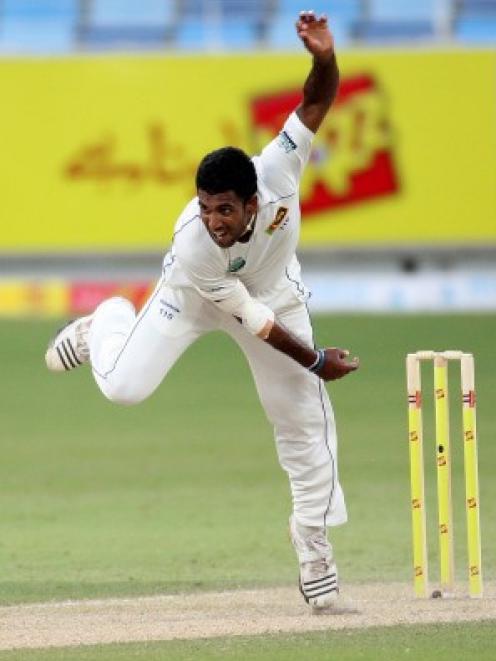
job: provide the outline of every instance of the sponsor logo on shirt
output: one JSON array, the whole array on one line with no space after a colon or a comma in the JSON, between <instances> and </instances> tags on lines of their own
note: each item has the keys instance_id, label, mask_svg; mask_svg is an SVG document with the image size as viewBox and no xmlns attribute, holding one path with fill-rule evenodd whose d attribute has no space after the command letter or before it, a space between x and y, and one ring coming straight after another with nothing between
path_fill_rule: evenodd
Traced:
<instances>
[{"instance_id":1,"label":"sponsor logo on shirt","mask_svg":"<svg viewBox=\"0 0 496 661\"><path fill-rule=\"evenodd\" d=\"M274 219L270 225L269 225L265 231L268 235L272 235L276 229L280 227L286 217L288 212L288 208L280 206L277 210Z\"/></svg>"},{"instance_id":2,"label":"sponsor logo on shirt","mask_svg":"<svg viewBox=\"0 0 496 661\"><path fill-rule=\"evenodd\" d=\"M295 143L287 132L287 131L283 130L279 135L278 144L287 154L297 149L297 144Z\"/></svg>"},{"instance_id":3,"label":"sponsor logo on shirt","mask_svg":"<svg viewBox=\"0 0 496 661\"><path fill-rule=\"evenodd\" d=\"M244 267L246 263L245 259L241 257L238 257L233 260L229 262L228 268L227 271L233 273L238 271Z\"/></svg>"}]
</instances>

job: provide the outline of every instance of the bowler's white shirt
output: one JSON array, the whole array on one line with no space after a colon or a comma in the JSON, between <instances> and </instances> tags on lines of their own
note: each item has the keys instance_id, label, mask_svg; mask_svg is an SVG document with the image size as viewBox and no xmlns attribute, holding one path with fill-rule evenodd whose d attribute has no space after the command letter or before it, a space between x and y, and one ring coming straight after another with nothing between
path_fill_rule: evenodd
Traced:
<instances>
[{"instance_id":1,"label":"bowler's white shirt","mask_svg":"<svg viewBox=\"0 0 496 661\"><path fill-rule=\"evenodd\" d=\"M242 282L251 296L262 302L269 304L283 289L292 288L299 300L306 300L309 294L301 282L299 265L295 253L299 237L301 214L299 202L299 181L310 154L312 140L314 135L293 112L288 118L280 134L264 148L260 155L253 157L258 183L258 209L253 233L247 243L236 242L231 248L221 248L211 238L201 219L198 197L191 200L181 214L176 224L172 246L164 260L164 278L168 285L174 287L192 286L204 297L213 301L226 300L234 290L237 280Z\"/></svg>"}]
</instances>

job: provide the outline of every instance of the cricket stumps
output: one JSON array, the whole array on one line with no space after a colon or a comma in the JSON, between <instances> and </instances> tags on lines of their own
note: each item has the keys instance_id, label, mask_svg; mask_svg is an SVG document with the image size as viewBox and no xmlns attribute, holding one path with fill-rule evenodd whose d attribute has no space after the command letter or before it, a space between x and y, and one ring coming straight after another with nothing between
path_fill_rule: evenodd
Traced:
<instances>
[{"instance_id":1,"label":"cricket stumps","mask_svg":"<svg viewBox=\"0 0 496 661\"><path fill-rule=\"evenodd\" d=\"M455 576L450 447L448 382L448 361L459 361L461 367L462 413L467 531L469 593L471 597L481 597L483 592L481 562L481 547L479 509L479 494L475 405L474 364L473 355L459 351L419 351L407 355L408 416L412 520L414 583L415 594L419 597L429 597L429 582L427 544L422 409L421 361L432 360L434 368L434 394L439 546L440 570L440 591L440 595L448 596L454 592Z\"/></svg>"}]
</instances>

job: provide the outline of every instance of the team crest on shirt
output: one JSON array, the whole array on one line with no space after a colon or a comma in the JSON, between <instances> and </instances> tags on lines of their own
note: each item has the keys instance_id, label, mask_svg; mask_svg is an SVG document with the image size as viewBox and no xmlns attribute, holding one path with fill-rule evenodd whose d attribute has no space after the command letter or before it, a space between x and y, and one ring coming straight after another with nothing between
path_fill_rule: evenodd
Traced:
<instances>
[{"instance_id":1,"label":"team crest on shirt","mask_svg":"<svg viewBox=\"0 0 496 661\"><path fill-rule=\"evenodd\" d=\"M277 210L274 219L270 225L269 225L265 231L267 234L272 235L276 229L280 227L286 217L288 212L288 208L280 206Z\"/></svg>"},{"instance_id":2,"label":"team crest on shirt","mask_svg":"<svg viewBox=\"0 0 496 661\"><path fill-rule=\"evenodd\" d=\"M233 273L238 271L244 267L246 263L245 259L241 257L238 257L233 260L229 262L228 268L228 272Z\"/></svg>"}]
</instances>

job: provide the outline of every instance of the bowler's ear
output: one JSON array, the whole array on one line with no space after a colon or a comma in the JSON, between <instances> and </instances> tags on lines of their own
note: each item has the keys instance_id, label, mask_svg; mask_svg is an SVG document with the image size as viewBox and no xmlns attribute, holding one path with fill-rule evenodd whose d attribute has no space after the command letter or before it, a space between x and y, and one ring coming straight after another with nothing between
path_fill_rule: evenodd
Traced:
<instances>
[{"instance_id":1,"label":"bowler's ear","mask_svg":"<svg viewBox=\"0 0 496 661\"><path fill-rule=\"evenodd\" d=\"M246 205L249 212L253 214L257 212L258 210L258 198L256 194L255 193L248 201Z\"/></svg>"}]
</instances>

